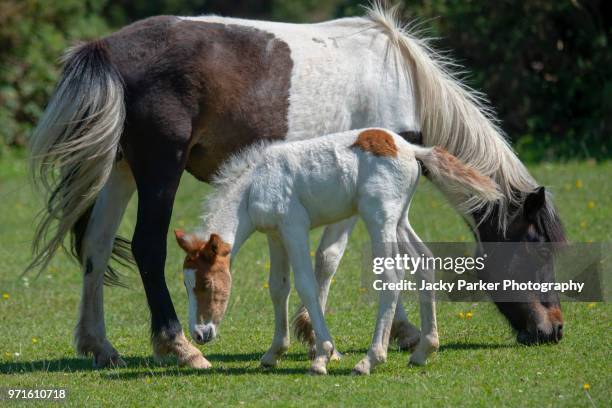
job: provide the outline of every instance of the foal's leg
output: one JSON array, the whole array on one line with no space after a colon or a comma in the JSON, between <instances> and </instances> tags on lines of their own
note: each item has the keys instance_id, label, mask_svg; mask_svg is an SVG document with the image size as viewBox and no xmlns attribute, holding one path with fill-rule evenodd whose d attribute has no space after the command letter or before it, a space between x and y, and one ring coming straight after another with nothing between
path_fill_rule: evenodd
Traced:
<instances>
[{"instance_id":1,"label":"foal's leg","mask_svg":"<svg viewBox=\"0 0 612 408\"><path fill-rule=\"evenodd\" d=\"M191 120L189 115L178 110L179 105L169 97L162 105L158 100L152 98L142 101L142 110L147 114L144 119L127 121L128 125L137 128L138 132L128 132L131 137L126 153L136 181L138 193L138 204L137 221L132 242L132 249L142 280L151 314L151 336L154 354L158 357L170 354L177 355L179 365L186 365L193 368L209 368L210 364L202 355L185 337L174 308L165 280L164 271L167 249L167 235L175 196L186 161L188 144L191 133ZM172 105L176 110L167 109ZM166 113L172 111L172 117Z\"/></svg>"},{"instance_id":2,"label":"foal's leg","mask_svg":"<svg viewBox=\"0 0 612 408\"><path fill-rule=\"evenodd\" d=\"M396 209L390 203L386 209L384 204L379 202L363 204L360 203L360 213L364 219L372 241L372 253L374 257L393 257L398 253L396 229L400 211ZM353 369L353 373L361 375L370 373L373 368L386 360L391 328L400 291L382 290L379 295L379 307L376 325L371 345L366 355ZM386 268L380 276L384 284L398 282L402 277L399 270Z\"/></svg>"},{"instance_id":3,"label":"foal's leg","mask_svg":"<svg viewBox=\"0 0 612 408\"><path fill-rule=\"evenodd\" d=\"M353 217L335 224L327 226L324 231L315 256L315 275L317 280L319 291L319 301L324 312L332 279L337 269L347 245L349 236L357 221L357 217ZM297 338L309 345L309 358L314 359L316 354L315 337L307 311L305 307L301 304L293 319L294 332ZM332 360L340 359L341 355L334 349Z\"/></svg>"},{"instance_id":4,"label":"foal's leg","mask_svg":"<svg viewBox=\"0 0 612 408\"><path fill-rule=\"evenodd\" d=\"M290 345L288 319L288 302L290 290L289 264L287 255L284 247L279 237L268 234L268 241L270 253L270 262L269 291L273 303L275 318L275 329L273 341L269 349L261 359L261 365L265 367L275 367L281 357L287 350Z\"/></svg>"},{"instance_id":5,"label":"foal's leg","mask_svg":"<svg viewBox=\"0 0 612 408\"><path fill-rule=\"evenodd\" d=\"M78 322L75 331L75 345L78 353L84 355L92 353L95 367L99 368L107 366L124 366L125 362L121 358L116 350L106 338L103 301L103 278L112 249L116 233L127 205L135 187L132 175L127 163L123 161L115 165L106 184L100 193L96 200L84 234L81 250L82 265L84 273L82 295Z\"/></svg>"},{"instance_id":6,"label":"foal's leg","mask_svg":"<svg viewBox=\"0 0 612 408\"><path fill-rule=\"evenodd\" d=\"M309 253L309 221L306 211L302 208L294 210L287 218L291 220L279 229L293 269L296 289L311 318L316 337L316 356L311 365L311 374L327 374L326 366L333 352L333 345L330 333L326 325L321 305L318 298L318 290Z\"/></svg>"},{"instance_id":7,"label":"foal's leg","mask_svg":"<svg viewBox=\"0 0 612 408\"><path fill-rule=\"evenodd\" d=\"M421 323L421 336L419 342L410 358L410 363L421 365L425 364L429 355L438 350L439 344L435 307L435 296L434 291L419 291L419 296ZM418 257L423 254L427 257L431 257L432 253L429 249L412 229L406 217L398 227L401 242L408 243L407 249L411 256ZM436 271L422 268L417 269L418 280L417 284L420 288L423 281L434 282Z\"/></svg>"},{"instance_id":8,"label":"foal's leg","mask_svg":"<svg viewBox=\"0 0 612 408\"><path fill-rule=\"evenodd\" d=\"M324 312L325 312L331 281L336 272L347 245L349 237L357 221L358 217L353 217L338 223L327 226L324 231L315 256L315 273L319 286L319 298ZM399 347L403 350L410 350L418 343L420 335L419 331L409 320L405 312L401 299L399 298L391 331L391 338L397 340ZM309 317L305 307L301 305L292 320L295 334L298 339L308 344L309 348L309 359L315 359L315 337ZM339 360L342 356L335 348L331 360Z\"/></svg>"}]
</instances>

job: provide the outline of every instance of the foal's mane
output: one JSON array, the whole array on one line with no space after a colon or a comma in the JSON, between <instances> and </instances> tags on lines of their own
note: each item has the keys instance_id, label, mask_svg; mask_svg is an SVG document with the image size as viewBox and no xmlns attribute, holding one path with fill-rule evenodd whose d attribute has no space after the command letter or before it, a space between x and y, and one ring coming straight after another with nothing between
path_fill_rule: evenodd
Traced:
<instances>
[{"instance_id":1,"label":"foal's mane","mask_svg":"<svg viewBox=\"0 0 612 408\"><path fill-rule=\"evenodd\" d=\"M201 218L206 225L215 211L226 206L228 201L234 199L237 194L241 193L250 182L252 173L259 164L263 162L267 149L272 145L283 142L264 140L260 140L246 147L231 155L218 170L212 180L211 185L214 189L204 200L203 205L203 214Z\"/></svg>"}]
</instances>

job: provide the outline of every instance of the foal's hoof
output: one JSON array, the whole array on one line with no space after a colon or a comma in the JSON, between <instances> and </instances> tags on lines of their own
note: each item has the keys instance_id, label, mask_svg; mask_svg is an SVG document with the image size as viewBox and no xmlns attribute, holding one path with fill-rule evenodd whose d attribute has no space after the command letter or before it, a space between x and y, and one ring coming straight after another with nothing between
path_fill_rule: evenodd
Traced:
<instances>
[{"instance_id":1,"label":"foal's hoof","mask_svg":"<svg viewBox=\"0 0 612 408\"><path fill-rule=\"evenodd\" d=\"M410 357L409 361L409 365L421 366L425 365L427 360L427 356L420 353L413 353Z\"/></svg>"},{"instance_id":2,"label":"foal's hoof","mask_svg":"<svg viewBox=\"0 0 612 408\"><path fill-rule=\"evenodd\" d=\"M354 375L358 375L360 376L365 375L369 375L370 373L370 367L369 363L363 360L362 360L353 368L352 373Z\"/></svg>"},{"instance_id":3,"label":"foal's hoof","mask_svg":"<svg viewBox=\"0 0 612 408\"><path fill-rule=\"evenodd\" d=\"M343 357L341 353L334 349L330 357L330 361L340 361ZM312 348L309 348L308 356L311 361L313 361L316 357L316 348L314 347L310 347Z\"/></svg>"},{"instance_id":4,"label":"foal's hoof","mask_svg":"<svg viewBox=\"0 0 612 408\"><path fill-rule=\"evenodd\" d=\"M323 365L316 365L314 364L310 367L309 374L314 375L327 375L327 371L325 366Z\"/></svg>"},{"instance_id":5,"label":"foal's hoof","mask_svg":"<svg viewBox=\"0 0 612 408\"><path fill-rule=\"evenodd\" d=\"M275 358L270 356L266 355L264 355L260 361L260 363L261 367L265 369L276 368L278 364L278 360Z\"/></svg>"},{"instance_id":6,"label":"foal's hoof","mask_svg":"<svg viewBox=\"0 0 612 408\"><path fill-rule=\"evenodd\" d=\"M111 353L100 353L94 356L93 362L93 366L95 369L112 368L123 368L127 367L126 362L120 357L119 353L115 351Z\"/></svg>"}]
</instances>

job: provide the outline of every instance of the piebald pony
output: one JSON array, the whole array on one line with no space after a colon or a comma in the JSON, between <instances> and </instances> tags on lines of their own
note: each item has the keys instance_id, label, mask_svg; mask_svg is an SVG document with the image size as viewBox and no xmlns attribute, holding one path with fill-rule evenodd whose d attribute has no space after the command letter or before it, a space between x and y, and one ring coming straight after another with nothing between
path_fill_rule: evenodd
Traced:
<instances>
[{"instance_id":1,"label":"piebald pony","mask_svg":"<svg viewBox=\"0 0 612 408\"><path fill-rule=\"evenodd\" d=\"M270 348L260 362L265 366L275 366L289 345L287 304L290 289L289 264L293 270L296 289L311 318L316 336L316 354L311 366L311 373L327 374L326 366L335 348L326 324L310 257L308 233L310 229L359 215L365 223L371 239L373 256L393 257L400 249L416 257L429 251L411 227L408 218L410 203L417 186L420 172L419 160L435 179L443 181L446 190L467 205L466 210L498 200L502 197L494 181L462 163L441 148L425 148L410 144L392 131L380 129L363 129L302 141L254 146L222 167L215 185L217 189L207 201L203 231L199 236L176 231L177 242L187 253L184 265L185 284L189 298L190 326L193 338L205 342L215 337L229 297L231 283L230 262L243 244L256 231L267 233L271 262L269 285L275 316L275 334ZM367 374L378 364L385 361L392 323L398 298L398 291L385 290L380 292L378 318L368 354L354 368L354 373ZM409 360L416 364L424 364L429 354L439 347L433 291L420 291L421 339ZM399 282L403 277L403 271L385 270L381 277L385 283ZM433 270L418 269L418 279L434 282Z\"/></svg>"}]
</instances>

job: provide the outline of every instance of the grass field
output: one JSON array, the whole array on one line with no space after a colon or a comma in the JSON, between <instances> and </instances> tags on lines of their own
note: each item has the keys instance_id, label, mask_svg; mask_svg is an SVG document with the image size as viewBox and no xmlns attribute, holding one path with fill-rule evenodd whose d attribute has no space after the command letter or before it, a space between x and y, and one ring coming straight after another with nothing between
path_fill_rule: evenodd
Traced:
<instances>
[{"instance_id":1,"label":"grass field","mask_svg":"<svg viewBox=\"0 0 612 408\"><path fill-rule=\"evenodd\" d=\"M69 405L174 406L277 405L300 406L406 405L413 406L593 406L609 406L612 402L611 331L610 304L565 303L565 337L559 345L532 347L516 345L512 332L492 304L441 303L437 306L441 348L426 367L407 367L408 354L393 349L387 362L368 377L352 377L349 372L369 346L376 308L360 294L361 247L368 241L363 225L359 225L351 238L350 245L331 290L328 323L338 349L345 354L342 362L329 364L330 375L324 378L307 376L308 364L305 347L295 342L278 368L267 372L259 368L259 359L271 342L273 326L272 308L265 285L267 278L267 247L263 235L256 235L239 253L234 268L234 289L219 339L201 349L215 367L206 373L177 368L172 362L162 365L153 362L149 340L149 317L142 285L136 272L127 273L131 289L112 288L105 291L107 335L129 364L125 369L93 370L91 360L76 357L71 344L82 280L77 266L63 254L39 278L19 276L29 259L34 215L41 206L27 184L25 162L19 153L0 157L0 307L0 387L67 387ZM556 193L556 200L571 241L612 241L612 163L541 164L530 168L537 178ZM411 215L414 227L426 241L459 241L472 239L467 228L428 182L422 182ZM171 227L195 228L202 197L209 188L185 174L179 192ZM181 320L186 321L186 300L180 270L183 255L171 239L165 275ZM128 237L135 225L134 199L120 230ZM416 305L407 305L411 319L418 322ZM473 313L472 319L459 318L460 311ZM293 311L297 298L294 290L291 298ZM313 244L321 231L312 232Z\"/></svg>"}]
</instances>

